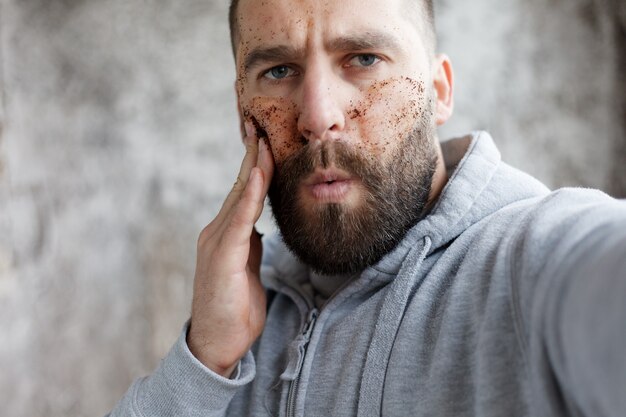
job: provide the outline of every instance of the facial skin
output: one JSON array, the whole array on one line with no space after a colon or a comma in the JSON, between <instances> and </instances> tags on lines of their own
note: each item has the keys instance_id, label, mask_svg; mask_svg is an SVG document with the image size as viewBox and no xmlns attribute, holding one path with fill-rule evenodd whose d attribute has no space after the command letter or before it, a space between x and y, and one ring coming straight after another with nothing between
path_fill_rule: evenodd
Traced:
<instances>
[{"instance_id":1,"label":"facial skin","mask_svg":"<svg viewBox=\"0 0 626 417\"><path fill-rule=\"evenodd\" d=\"M356 272L376 262L400 241L408 229L416 223L438 195L446 179L435 127L445 122L452 112L452 73L448 58L431 56L416 22L407 17L405 0L346 0L341 2L310 0L241 0L238 11L239 41L236 48L237 76L236 86L242 119L252 121L273 152L275 171L269 193L272 208L283 237L291 250L314 269L328 274Z\"/></svg>"}]
</instances>

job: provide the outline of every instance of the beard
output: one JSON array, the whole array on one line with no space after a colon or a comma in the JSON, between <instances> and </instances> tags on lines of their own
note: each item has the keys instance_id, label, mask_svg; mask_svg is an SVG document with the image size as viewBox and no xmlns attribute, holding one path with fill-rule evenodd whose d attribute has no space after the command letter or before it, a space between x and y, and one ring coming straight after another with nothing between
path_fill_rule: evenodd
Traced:
<instances>
[{"instance_id":1,"label":"beard","mask_svg":"<svg viewBox=\"0 0 626 417\"><path fill-rule=\"evenodd\" d=\"M436 136L434 124L418 123L402 140L393 152L382 161L341 141L325 141L320 145L314 146L307 144L290 157L276 169L268 194L274 217L286 245L298 258L316 272L329 275L357 273L376 263L386 254L395 248L410 228L420 220L427 204L433 177L437 165ZM318 167L337 167L357 177L363 182L358 204L354 207L348 207L338 203L331 203L305 207L298 197L301 184Z\"/></svg>"}]
</instances>

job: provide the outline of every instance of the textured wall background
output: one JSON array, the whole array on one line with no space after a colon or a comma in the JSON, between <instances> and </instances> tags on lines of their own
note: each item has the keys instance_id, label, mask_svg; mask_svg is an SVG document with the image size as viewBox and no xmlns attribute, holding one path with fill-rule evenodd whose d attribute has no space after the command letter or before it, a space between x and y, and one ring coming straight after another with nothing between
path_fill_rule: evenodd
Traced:
<instances>
[{"instance_id":1,"label":"textured wall background","mask_svg":"<svg viewBox=\"0 0 626 417\"><path fill-rule=\"evenodd\" d=\"M0 109L0 403L3 416L68 416L101 415L111 408L135 378L151 371L173 342L189 312L197 233L217 212L236 175L241 153L233 92L234 68L229 49L225 0L166 2L154 0L0 0L0 80L3 88ZM598 187L617 195L626 196L626 142L625 128L626 6L622 0L476 0L469 3L437 1L440 48L451 55L457 74L457 109L452 122L441 131L442 138L478 128L489 128L508 160L554 186L579 185ZM271 230L271 222L266 216L260 229Z\"/></svg>"}]
</instances>

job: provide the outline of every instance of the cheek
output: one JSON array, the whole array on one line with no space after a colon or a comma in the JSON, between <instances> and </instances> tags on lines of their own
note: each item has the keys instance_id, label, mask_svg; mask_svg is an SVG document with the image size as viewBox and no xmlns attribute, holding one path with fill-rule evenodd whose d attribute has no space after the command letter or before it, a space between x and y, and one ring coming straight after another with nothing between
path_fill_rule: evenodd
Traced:
<instances>
[{"instance_id":1,"label":"cheek","mask_svg":"<svg viewBox=\"0 0 626 417\"><path fill-rule=\"evenodd\" d=\"M252 120L257 128L257 135L267 137L269 145L274 157L276 163L279 165L290 155L299 149L303 146L297 127L297 115L295 103L283 98L261 97L255 97L248 102L243 104L244 119L248 120Z\"/></svg>"},{"instance_id":2,"label":"cheek","mask_svg":"<svg viewBox=\"0 0 626 417\"><path fill-rule=\"evenodd\" d=\"M364 96L348 113L349 126L360 139L360 147L365 147L368 152L374 155L380 156L387 153L404 140L409 133L419 124L427 121L431 114L427 105L428 101L427 92L423 82L404 77L400 79L391 79L375 83L365 92Z\"/></svg>"}]
</instances>

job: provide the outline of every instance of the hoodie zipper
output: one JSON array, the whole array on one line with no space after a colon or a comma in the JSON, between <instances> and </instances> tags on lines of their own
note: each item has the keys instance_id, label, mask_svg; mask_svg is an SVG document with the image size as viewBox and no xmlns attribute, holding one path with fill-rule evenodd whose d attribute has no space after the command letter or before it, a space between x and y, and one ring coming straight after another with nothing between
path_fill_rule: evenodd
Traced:
<instances>
[{"instance_id":1,"label":"hoodie zipper","mask_svg":"<svg viewBox=\"0 0 626 417\"><path fill-rule=\"evenodd\" d=\"M296 370L296 377L290 384L287 400L287 417L291 417L295 416L295 408L297 392L301 376L301 372L310 338L318 316L318 309L312 309L309 313L307 321L304 326L302 331L303 341L300 349L302 349L302 353L298 362Z\"/></svg>"}]
</instances>

